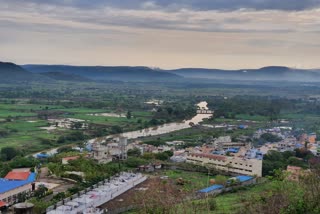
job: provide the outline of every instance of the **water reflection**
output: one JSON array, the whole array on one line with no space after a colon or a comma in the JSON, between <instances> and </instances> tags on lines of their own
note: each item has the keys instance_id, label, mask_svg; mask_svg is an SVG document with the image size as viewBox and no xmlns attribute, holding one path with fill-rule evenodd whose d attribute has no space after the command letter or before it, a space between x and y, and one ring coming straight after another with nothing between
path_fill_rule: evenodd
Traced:
<instances>
[{"instance_id":1,"label":"water reflection","mask_svg":"<svg viewBox=\"0 0 320 214\"><path fill-rule=\"evenodd\" d=\"M212 114L197 114L196 116L189 120L184 121L179 123L170 123L150 128L143 129L141 130L128 132L121 134L123 136L128 138L129 139L133 139L141 137L152 136L164 134L184 129L189 128L193 125L197 125L205 119L211 118ZM116 137L114 136L105 136L107 137L98 138L90 140L89 143L98 142L103 142L107 138ZM208 110L207 104L208 103L204 101L197 104L198 108L201 109Z\"/></svg>"}]
</instances>

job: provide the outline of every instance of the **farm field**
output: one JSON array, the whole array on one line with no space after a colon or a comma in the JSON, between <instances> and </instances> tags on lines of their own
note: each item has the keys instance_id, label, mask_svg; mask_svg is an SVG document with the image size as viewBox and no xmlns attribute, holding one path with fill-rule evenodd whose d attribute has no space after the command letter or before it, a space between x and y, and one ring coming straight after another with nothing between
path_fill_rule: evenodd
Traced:
<instances>
[{"instance_id":1,"label":"farm field","mask_svg":"<svg viewBox=\"0 0 320 214\"><path fill-rule=\"evenodd\" d=\"M60 136L68 134L74 130L58 127L54 129L46 130L41 128L53 126L47 118L63 119L68 118L80 119L85 120L85 123L107 127L118 126L125 130L135 130L141 128L144 122L150 121L152 115L151 112L133 111L131 120L124 117L114 117L94 115L91 114L111 112L110 110L81 107L73 108L64 107L61 105L51 105L29 104L27 100L16 100L11 102L7 101L0 104L0 149L8 146L22 149L27 154L52 148L60 145L56 143L57 140ZM126 114L124 111L122 114Z\"/></svg>"}]
</instances>

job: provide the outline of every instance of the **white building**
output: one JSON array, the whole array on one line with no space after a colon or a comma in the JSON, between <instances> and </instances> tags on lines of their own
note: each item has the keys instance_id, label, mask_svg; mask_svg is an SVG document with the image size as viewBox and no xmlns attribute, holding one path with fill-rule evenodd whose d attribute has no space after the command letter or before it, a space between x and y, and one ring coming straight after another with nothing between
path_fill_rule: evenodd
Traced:
<instances>
[{"instance_id":1,"label":"white building","mask_svg":"<svg viewBox=\"0 0 320 214\"><path fill-rule=\"evenodd\" d=\"M254 159L248 159L237 157L232 157L202 153L192 153L187 156L187 158L186 162L207 166L214 168L218 170L224 171L236 174L248 175L261 177L262 175L262 160Z\"/></svg>"}]
</instances>

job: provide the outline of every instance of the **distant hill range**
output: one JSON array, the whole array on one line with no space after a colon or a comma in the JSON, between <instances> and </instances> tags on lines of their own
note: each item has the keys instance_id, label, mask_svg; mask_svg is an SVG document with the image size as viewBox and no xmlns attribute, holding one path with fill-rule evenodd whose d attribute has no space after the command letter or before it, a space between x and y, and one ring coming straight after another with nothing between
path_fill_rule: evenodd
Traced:
<instances>
[{"instance_id":1,"label":"distant hill range","mask_svg":"<svg viewBox=\"0 0 320 214\"><path fill-rule=\"evenodd\" d=\"M192 81L201 81L201 79L210 80L219 80L230 81L234 80L245 81L284 81L307 82L320 82L320 70L312 70L296 69L278 66L273 66L256 69L226 70L194 68L186 68L171 70L154 69L147 67L109 66L78 66L56 65L25 65L21 66L11 63L0 62L0 82L19 82L42 81L70 81L77 82L100 81L118 81L141 82L145 82Z\"/></svg>"},{"instance_id":2,"label":"distant hill range","mask_svg":"<svg viewBox=\"0 0 320 214\"><path fill-rule=\"evenodd\" d=\"M186 78L198 78L226 80L233 80L256 81L286 81L309 82L320 82L320 70L313 70L295 69L286 67L276 66L272 66L268 67L264 67L259 69L252 69L230 70L209 69L193 68L186 68L174 70L170 71L175 74L180 75Z\"/></svg>"},{"instance_id":3,"label":"distant hill range","mask_svg":"<svg viewBox=\"0 0 320 214\"><path fill-rule=\"evenodd\" d=\"M53 72L57 72L81 76L90 79L98 81L112 80L123 81L168 81L187 80L198 78L196 79L229 80L252 81L286 81L309 82L320 82L320 70L312 70L296 69L278 66L273 66L255 69L228 70L193 68L185 68L173 70L168 70L154 69L147 67L130 67L120 66L116 67L100 66L75 66L53 65L25 65L24 68L32 72L38 73Z\"/></svg>"},{"instance_id":4,"label":"distant hill range","mask_svg":"<svg viewBox=\"0 0 320 214\"><path fill-rule=\"evenodd\" d=\"M41 75L42 75L55 80L65 81L82 82L86 82L93 81L93 80L83 77L79 75L71 74L67 74L60 72L47 72L45 73L41 73Z\"/></svg>"},{"instance_id":5,"label":"distant hill range","mask_svg":"<svg viewBox=\"0 0 320 214\"><path fill-rule=\"evenodd\" d=\"M82 76L82 77L97 81L132 81L136 82L167 81L175 81L184 78L176 74L164 71L155 70L148 67L138 67L118 66L114 67L108 66L77 66L55 65L25 65L22 67L29 71L36 73L46 73L57 72L72 75Z\"/></svg>"},{"instance_id":6,"label":"distant hill range","mask_svg":"<svg viewBox=\"0 0 320 214\"><path fill-rule=\"evenodd\" d=\"M3 83L22 82L41 81L41 82L46 81L44 82L51 81L51 79L47 77L33 73L24 69L21 67L13 63L4 62L0 62L0 82Z\"/></svg>"}]
</instances>

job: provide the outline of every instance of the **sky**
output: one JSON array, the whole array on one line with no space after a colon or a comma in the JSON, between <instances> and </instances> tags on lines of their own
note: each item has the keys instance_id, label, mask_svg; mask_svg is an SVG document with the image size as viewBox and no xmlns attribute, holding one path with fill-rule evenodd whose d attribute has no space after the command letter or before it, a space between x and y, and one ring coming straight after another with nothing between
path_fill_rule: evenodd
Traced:
<instances>
[{"instance_id":1,"label":"sky","mask_svg":"<svg viewBox=\"0 0 320 214\"><path fill-rule=\"evenodd\" d=\"M133 66L141 66L158 67L166 69L188 67L219 68L228 69L255 68L273 65L277 65L301 68L320 68L320 0L89 0L0 0L0 61L8 61L20 64L51 64Z\"/></svg>"}]
</instances>

